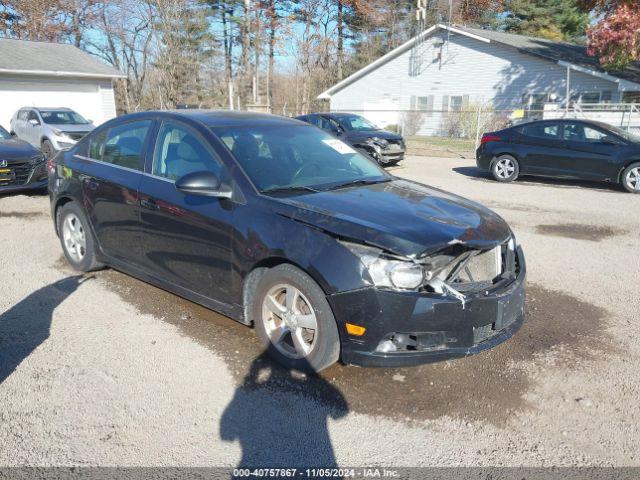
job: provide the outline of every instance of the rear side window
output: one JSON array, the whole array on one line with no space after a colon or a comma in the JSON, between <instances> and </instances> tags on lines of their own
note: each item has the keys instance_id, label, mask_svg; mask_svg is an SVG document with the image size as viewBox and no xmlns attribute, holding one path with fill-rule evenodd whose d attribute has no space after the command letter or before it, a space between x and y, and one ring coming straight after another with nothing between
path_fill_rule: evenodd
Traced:
<instances>
[{"instance_id":1,"label":"rear side window","mask_svg":"<svg viewBox=\"0 0 640 480\"><path fill-rule=\"evenodd\" d=\"M607 133L597 129L581 124L565 124L563 131L563 138L568 141L591 143L597 143L601 142L603 138L607 136Z\"/></svg>"},{"instance_id":2,"label":"rear side window","mask_svg":"<svg viewBox=\"0 0 640 480\"><path fill-rule=\"evenodd\" d=\"M90 157L111 164L136 170L142 170L142 154L145 140L151 125L151 120L142 120L118 125L97 135L92 141L90 145Z\"/></svg>"},{"instance_id":3,"label":"rear side window","mask_svg":"<svg viewBox=\"0 0 640 480\"><path fill-rule=\"evenodd\" d=\"M176 180L187 174L196 172L209 171L221 177L222 166L197 134L187 127L173 122L164 122L158 135L154 156L153 171L154 175L172 180Z\"/></svg>"},{"instance_id":4,"label":"rear side window","mask_svg":"<svg viewBox=\"0 0 640 480\"><path fill-rule=\"evenodd\" d=\"M526 125L520 128L520 133L528 137L540 138L553 140L558 139L559 128L559 124L533 124L529 125Z\"/></svg>"}]
</instances>

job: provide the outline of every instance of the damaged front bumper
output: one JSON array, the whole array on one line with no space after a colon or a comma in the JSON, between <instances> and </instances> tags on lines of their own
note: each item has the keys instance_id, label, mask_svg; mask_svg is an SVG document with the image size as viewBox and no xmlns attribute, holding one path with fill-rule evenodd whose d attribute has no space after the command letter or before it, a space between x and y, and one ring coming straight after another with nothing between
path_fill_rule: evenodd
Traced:
<instances>
[{"instance_id":1,"label":"damaged front bumper","mask_svg":"<svg viewBox=\"0 0 640 480\"><path fill-rule=\"evenodd\" d=\"M453 296L422 292L401 292L372 287L333 295L328 298L336 318L340 325L343 363L376 367L396 367L416 365L472 355L493 347L510 338L523 324L525 295L524 287L526 268L522 249L517 247L517 270L515 278L507 284L491 290L467 295L465 303ZM361 337L349 336L343 326L347 323L364 326L367 332Z\"/></svg>"}]
</instances>

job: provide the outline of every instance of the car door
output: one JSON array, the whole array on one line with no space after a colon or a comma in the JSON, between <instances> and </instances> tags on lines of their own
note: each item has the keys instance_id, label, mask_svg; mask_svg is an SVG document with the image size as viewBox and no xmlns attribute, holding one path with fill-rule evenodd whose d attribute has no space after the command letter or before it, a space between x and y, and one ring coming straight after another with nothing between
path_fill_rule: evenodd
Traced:
<instances>
[{"instance_id":1,"label":"car door","mask_svg":"<svg viewBox=\"0 0 640 480\"><path fill-rule=\"evenodd\" d=\"M84 160L81 178L85 207L102 251L114 259L140 266L142 262L138 191L153 123L153 119L141 119L118 124L95 133L89 140L86 157L79 155L80 160Z\"/></svg>"},{"instance_id":2,"label":"car door","mask_svg":"<svg viewBox=\"0 0 640 480\"><path fill-rule=\"evenodd\" d=\"M567 175L572 177L598 180L615 178L619 169L616 153L621 149L621 144L608 140L613 138L612 134L602 129L580 122L567 122L563 124L562 137L565 141L567 153L563 161L563 168Z\"/></svg>"},{"instance_id":3,"label":"car door","mask_svg":"<svg viewBox=\"0 0 640 480\"><path fill-rule=\"evenodd\" d=\"M41 120L35 110L29 110L27 116L27 120L24 125L23 132L23 139L30 143L37 148L40 148L40 142Z\"/></svg>"},{"instance_id":4,"label":"car door","mask_svg":"<svg viewBox=\"0 0 640 480\"><path fill-rule=\"evenodd\" d=\"M199 131L179 121L165 119L160 126L155 143L153 159L147 166L148 174L143 177L140 187L141 220L145 266L153 275L190 291L221 302L229 303L231 298L232 228L233 204L231 200L182 193L175 188L175 181L187 174L199 171L212 171L222 180L227 179L227 171L209 143Z\"/></svg>"},{"instance_id":5,"label":"car door","mask_svg":"<svg viewBox=\"0 0 640 480\"><path fill-rule=\"evenodd\" d=\"M24 120L26 117L26 112L22 109L18 111L16 115L12 126L12 130L18 138L23 138L22 135L22 130L24 122Z\"/></svg>"},{"instance_id":6,"label":"car door","mask_svg":"<svg viewBox=\"0 0 640 480\"><path fill-rule=\"evenodd\" d=\"M563 159L566 155L566 149L564 143L560 137L561 128L559 122L534 122L517 128L516 131L518 132L517 141L520 145L518 151L520 158L520 172L524 174L528 173L554 176L562 174L562 167Z\"/></svg>"}]
</instances>

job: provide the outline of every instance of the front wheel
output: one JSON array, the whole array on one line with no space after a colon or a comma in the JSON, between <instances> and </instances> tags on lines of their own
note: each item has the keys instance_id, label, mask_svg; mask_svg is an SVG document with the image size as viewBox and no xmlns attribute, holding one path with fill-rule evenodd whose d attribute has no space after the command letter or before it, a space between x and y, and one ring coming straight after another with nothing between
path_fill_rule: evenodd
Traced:
<instances>
[{"instance_id":1,"label":"front wheel","mask_svg":"<svg viewBox=\"0 0 640 480\"><path fill-rule=\"evenodd\" d=\"M335 319L322 289L305 273L292 265L284 264L268 270L259 281L254 297L253 310L257 335L275 360L287 367L306 372L320 371L335 363L339 359L340 347L339 336Z\"/></svg>"},{"instance_id":2,"label":"front wheel","mask_svg":"<svg viewBox=\"0 0 640 480\"><path fill-rule=\"evenodd\" d=\"M96 257L96 244L89 227L87 219L80 207L74 202L69 202L60 209L57 216L57 222L58 232L65 257L74 269L84 272L95 270L102 266L98 261Z\"/></svg>"},{"instance_id":3,"label":"front wheel","mask_svg":"<svg viewBox=\"0 0 640 480\"><path fill-rule=\"evenodd\" d=\"M50 159L54 157L56 153L56 151L51 142L47 139L45 139L42 144L42 146L41 150L44 155L47 159Z\"/></svg>"},{"instance_id":4,"label":"front wheel","mask_svg":"<svg viewBox=\"0 0 640 480\"><path fill-rule=\"evenodd\" d=\"M622 183L624 187L627 191L631 193L640 194L640 163L634 163L627 167L624 171L622 175Z\"/></svg>"},{"instance_id":5,"label":"front wheel","mask_svg":"<svg viewBox=\"0 0 640 480\"><path fill-rule=\"evenodd\" d=\"M509 155L501 155L493 162L491 170L493 177L500 182L511 182L517 179L520 171L518 161L513 157Z\"/></svg>"}]
</instances>

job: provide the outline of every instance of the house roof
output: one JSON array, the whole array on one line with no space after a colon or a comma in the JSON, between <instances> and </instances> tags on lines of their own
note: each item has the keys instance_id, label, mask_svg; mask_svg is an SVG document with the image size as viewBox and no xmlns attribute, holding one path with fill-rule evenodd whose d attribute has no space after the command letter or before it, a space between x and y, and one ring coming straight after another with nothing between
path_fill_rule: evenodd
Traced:
<instances>
[{"instance_id":1,"label":"house roof","mask_svg":"<svg viewBox=\"0 0 640 480\"><path fill-rule=\"evenodd\" d=\"M70 44L51 43L1 38L0 43L0 74L7 73L26 75L37 75L71 77L107 78L121 78L125 77L122 73L91 55Z\"/></svg>"},{"instance_id":2,"label":"house roof","mask_svg":"<svg viewBox=\"0 0 640 480\"><path fill-rule=\"evenodd\" d=\"M486 43L497 43L517 50L524 53L533 55L588 74L603 77L618 84L621 80L637 84L640 90L640 65L634 64L621 71L607 71L600 64L598 58L589 55L585 46L569 43L494 31L439 24L426 30L419 35L408 41L321 94L318 99L328 99L338 91L413 47L417 41L423 40L440 30L443 30L473 38Z\"/></svg>"}]
</instances>

